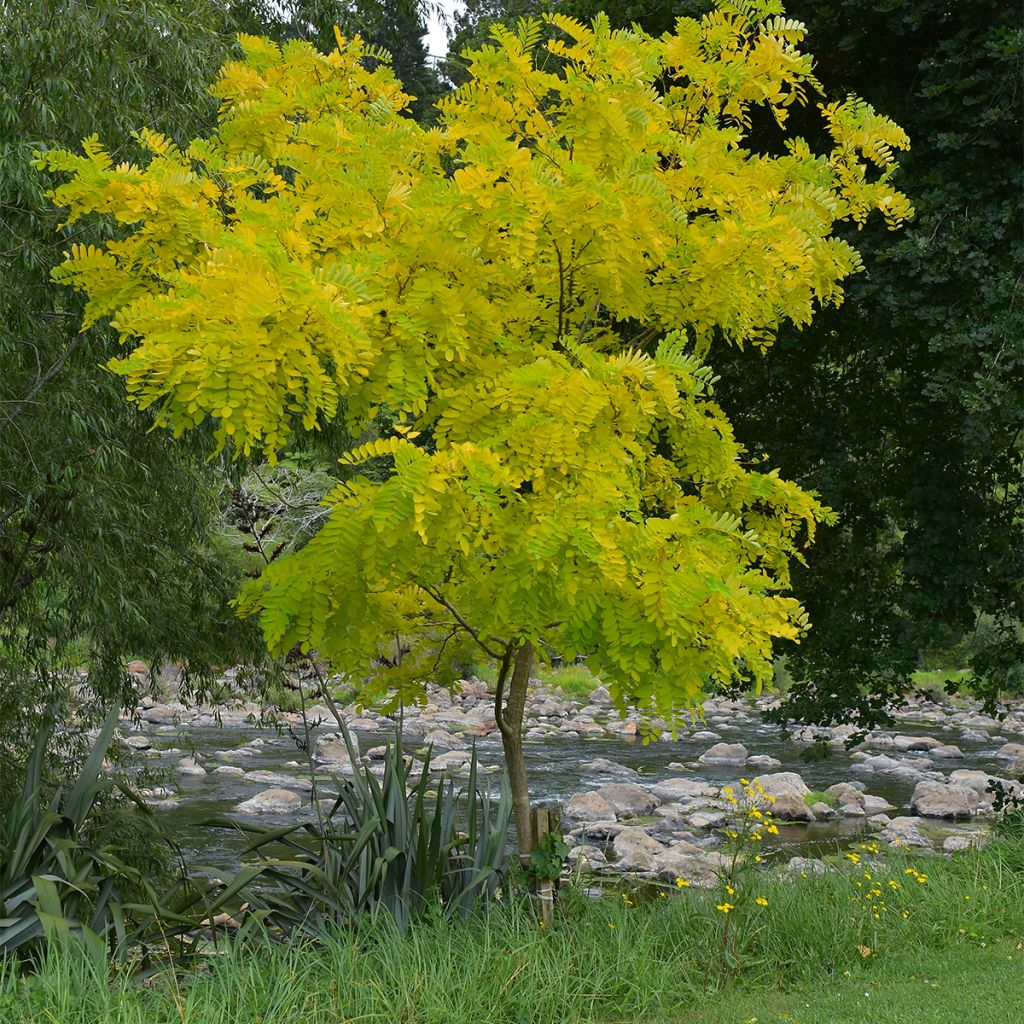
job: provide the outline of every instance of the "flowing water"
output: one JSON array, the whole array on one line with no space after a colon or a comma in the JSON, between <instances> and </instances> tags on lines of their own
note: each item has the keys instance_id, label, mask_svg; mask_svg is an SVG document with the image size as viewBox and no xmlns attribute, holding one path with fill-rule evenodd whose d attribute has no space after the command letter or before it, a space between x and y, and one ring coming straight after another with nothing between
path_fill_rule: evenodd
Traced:
<instances>
[{"instance_id":1,"label":"flowing water","mask_svg":"<svg viewBox=\"0 0 1024 1024\"><path fill-rule=\"evenodd\" d=\"M169 801L157 801L158 812L192 864L223 873L236 869L246 840L239 830L207 827L204 823L215 818L268 825L311 820L313 812L304 793L302 810L293 814L248 816L236 813L236 806L271 785L211 771L218 765L233 764L247 771L268 770L296 777L309 776L306 758L288 732L250 726L186 726L177 731L161 730L152 735L151 767L169 769L170 784L180 791ZM688 738L645 745L638 741L608 736L581 739L552 737L526 742L525 752L534 800L556 807L575 792L591 790L610 782L635 781L642 785L684 773L667 767L675 761L694 765L693 778L723 785L766 769L696 765L696 760L712 741ZM890 814L906 813L914 785L878 775L864 776L851 773L852 758L843 750L824 760L803 760L800 746L780 736L778 728L751 715L737 722L715 721L708 723L725 742L743 742L750 755L768 754L783 764L768 771L797 771L812 790L822 790L835 783L862 779L869 793L885 798L899 809ZM846 844L870 828L863 819L842 819L785 826L773 843L777 854L813 856ZM995 736L970 743L940 723L916 724L904 720L895 731L904 735L932 735L957 744L965 754L964 760L934 762L937 769L978 768L1000 775L1006 767L993 757L1003 740ZM500 741L491 737L476 741L480 764L491 769L495 790L502 760ZM637 771L636 780L592 770L585 766L593 758L604 758ZM208 775L176 777L174 770L180 757L193 755L208 769ZM390 734L382 730L357 732L362 751L387 741ZM423 739L406 737L407 751L423 750ZM323 795L331 792L330 777L321 774ZM927 754L902 755L913 759Z\"/></svg>"}]
</instances>

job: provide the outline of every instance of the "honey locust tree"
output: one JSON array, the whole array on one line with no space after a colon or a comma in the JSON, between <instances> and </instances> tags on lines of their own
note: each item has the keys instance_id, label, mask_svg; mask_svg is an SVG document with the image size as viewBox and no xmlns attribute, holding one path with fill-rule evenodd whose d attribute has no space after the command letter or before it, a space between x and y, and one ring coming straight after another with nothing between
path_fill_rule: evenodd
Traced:
<instances>
[{"instance_id":1,"label":"honey locust tree","mask_svg":"<svg viewBox=\"0 0 1024 1024\"><path fill-rule=\"evenodd\" d=\"M513 789L521 851L531 844L521 726L532 661L538 645L592 657L616 699L667 720L696 703L708 684L768 679L774 640L799 640L808 621L787 589L790 566L828 511L810 494L747 461L712 393L713 376L703 360L713 339L764 347L782 321L805 324L820 305L840 302L843 280L861 267L856 250L831 234L837 221L861 222L876 208L893 227L912 211L890 181L905 133L856 98L821 107L833 146L819 155L796 137L775 157L744 148L753 108L762 107L784 126L788 108L817 87L799 26L768 1L720 8L659 38L551 15L558 36L541 46L542 21L493 30L493 43L467 55L472 77L441 104L437 125L427 131L403 114L408 102L380 54L339 36L335 53L242 37L243 58L226 65L212 90L222 103L217 131L184 147L143 132L151 156L145 166L115 165L94 137L81 154L46 154L45 167L71 175L54 193L70 218L106 216L112 228L104 246L74 247L55 275L87 295L86 322L108 317L128 347L113 364L132 400L177 433L210 423L222 444L275 457L293 434L342 416L353 431L365 430L382 407L395 427L346 454L343 461L388 460L386 479L355 476L325 495L330 515L308 545L269 566L240 599L243 612L258 613L271 647L316 649L378 701L414 700L464 645L473 645L499 665L494 707ZM641 320L656 343L648 355L621 339L617 325Z\"/></svg>"}]
</instances>

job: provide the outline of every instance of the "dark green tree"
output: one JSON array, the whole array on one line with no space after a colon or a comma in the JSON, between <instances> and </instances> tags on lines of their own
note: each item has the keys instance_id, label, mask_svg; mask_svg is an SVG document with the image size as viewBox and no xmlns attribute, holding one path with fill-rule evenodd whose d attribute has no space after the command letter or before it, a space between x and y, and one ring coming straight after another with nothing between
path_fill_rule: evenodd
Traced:
<instances>
[{"instance_id":1,"label":"dark green tree","mask_svg":"<svg viewBox=\"0 0 1024 1024\"><path fill-rule=\"evenodd\" d=\"M112 142L119 160L132 157L132 132L144 126L184 138L202 129L216 111L204 85L233 46L234 27L223 5L212 0L82 3L23 0L0 6L0 395L0 773L13 769L37 729L38 715L68 689L65 671L73 661L90 664L90 689L99 704L127 694L126 657L185 660L197 671L240 656L239 642L246 639L228 604L234 588L204 538L223 484L203 440L180 445L149 429L148 417L126 411L119 383L102 366L119 348L113 332L98 327L79 333L80 302L50 281L50 271L72 241L89 242L89 229L60 230L45 192L47 183L31 164L36 150L72 144L98 128Z\"/></svg>"},{"instance_id":2,"label":"dark green tree","mask_svg":"<svg viewBox=\"0 0 1024 1024\"><path fill-rule=\"evenodd\" d=\"M932 0L789 0L785 14L805 22L829 96L852 91L895 118L911 134L912 152L901 161L900 186L916 204L917 218L895 235L871 224L852 239L869 270L852 281L843 307L823 312L806 331L783 330L765 359L718 348L719 398L752 451L780 468L783 475L817 491L841 515L838 527L823 531L795 585L815 628L787 662L797 680L779 714L817 721L878 722L911 686L911 674L929 655L958 645L976 670L975 686L988 698L1024 683L1024 489L1021 485L1024 430L1024 364L1021 77L1024 32L1018 10L977 0L952 5ZM545 5L586 20L603 8L615 25L637 24L655 35L707 6L696 0L564 0ZM494 20L515 18L531 0L469 0L453 45L479 43ZM816 131L815 111L792 110L790 127L810 137ZM755 127L755 140L766 149L779 131L768 123Z\"/></svg>"},{"instance_id":3,"label":"dark green tree","mask_svg":"<svg viewBox=\"0 0 1024 1024\"><path fill-rule=\"evenodd\" d=\"M909 132L913 147L901 166L900 186L914 201L918 217L895 236L868 226L856 240L869 270L853 282L845 305L822 316L807 332L784 331L763 362L734 353L718 362L722 393L740 433L789 475L818 490L840 514L840 526L824 533L797 585L816 628L789 662L798 679L781 714L828 722L851 719L868 726L909 688L911 673L927 655L961 643L975 670L975 685L988 699L1020 686L1024 649L1020 624L1024 614L1024 490L1021 485L1024 420L1024 221L1022 217L1022 97L1020 73L1024 33L1018 11L977 0L950 5L933 0L829 3L801 0L788 13L807 22L831 94L850 90L890 113Z\"/></svg>"}]
</instances>

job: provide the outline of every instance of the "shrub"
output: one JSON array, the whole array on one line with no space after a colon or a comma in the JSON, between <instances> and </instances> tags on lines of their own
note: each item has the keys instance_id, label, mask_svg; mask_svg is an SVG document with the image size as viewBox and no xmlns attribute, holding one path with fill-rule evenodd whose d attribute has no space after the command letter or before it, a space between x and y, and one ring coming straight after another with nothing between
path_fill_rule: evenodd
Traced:
<instances>
[{"instance_id":1,"label":"shrub","mask_svg":"<svg viewBox=\"0 0 1024 1024\"><path fill-rule=\"evenodd\" d=\"M223 822L213 824L245 830L251 837L249 850L261 859L239 876L251 908L249 930L262 923L268 936L328 938L333 932L384 913L403 933L415 918L467 916L474 906L493 897L507 871L511 796L505 780L496 803L479 783L476 751L471 756L468 781L463 789L442 774L432 786L429 751L417 774L404 751L399 727L385 754L383 776L379 781L370 769L358 770L353 779L339 778L340 792L329 813L318 822L276 828ZM353 765L359 762L348 732L342 729ZM287 851L285 856L273 855L274 849Z\"/></svg>"}]
</instances>

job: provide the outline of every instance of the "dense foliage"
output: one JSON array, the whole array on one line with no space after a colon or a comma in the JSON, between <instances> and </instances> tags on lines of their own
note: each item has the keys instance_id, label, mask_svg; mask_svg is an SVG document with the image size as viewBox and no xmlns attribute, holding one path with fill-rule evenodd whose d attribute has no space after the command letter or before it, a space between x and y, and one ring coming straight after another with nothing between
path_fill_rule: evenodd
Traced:
<instances>
[{"instance_id":1,"label":"dense foliage","mask_svg":"<svg viewBox=\"0 0 1024 1024\"><path fill-rule=\"evenodd\" d=\"M973 665L976 691L988 697L1024 689L1024 511L1021 485L1024 411L1024 320L1020 307L1022 240L1020 143L1024 105L1019 69L1024 49L1024 31L1014 10L975 0L952 6L927 0L875 3L796 0L789 13L806 23L827 94L855 93L891 115L909 132L913 148L901 165L899 184L915 203L917 217L897 236L869 223L853 239L869 270L851 282L847 303L799 331L784 326L763 361L726 349L715 358L720 400L747 446L778 464L783 474L817 491L838 514L839 525L822 533L807 570L798 569L793 582L816 628L786 662L797 682L779 715L823 721L877 721L910 685L912 670L936 662ZM670 30L679 16L692 16L709 6L701 1L564 0L551 6L586 19L604 9L615 26L636 23L654 35ZM456 21L455 46L479 40L494 21L536 11L536 0L470 0ZM813 140L819 132L809 111L792 108L792 125ZM756 137L771 145L765 125L754 124Z\"/></svg>"},{"instance_id":2,"label":"dense foliage","mask_svg":"<svg viewBox=\"0 0 1024 1024\"><path fill-rule=\"evenodd\" d=\"M89 662L94 692L102 703L129 686L122 667L128 657L181 659L198 668L243 655L234 638L244 638L228 605L234 586L202 542L224 477L220 464L205 462L214 449L198 434L182 445L149 430L153 421L125 408L118 386L102 365L117 349L115 333L99 326L80 332L82 303L51 280L50 272L72 240L83 244L102 235L99 225L61 230L44 193L46 184L31 165L35 150L75 144L92 130L101 130L113 151L124 157L133 151L133 131L146 126L173 134L192 134L208 123L216 109L204 83L231 47L231 28L217 2L126 4L101 0L90 4L17 3L0 6L0 722L0 806L13 790L6 783L32 745L43 710L68 689L63 674L71 664Z\"/></svg>"},{"instance_id":3,"label":"dense foliage","mask_svg":"<svg viewBox=\"0 0 1024 1024\"><path fill-rule=\"evenodd\" d=\"M788 585L790 562L828 510L774 473L749 469L713 394L704 356L715 337L764 347L782 322L808 323L818 306L841 301L843 280L862 268L857 251L831 233L839 221L861 223L877 208L893 228L913 211L889 182L906 137L898 126L855 97L821 108L830 144L822 157L797 136L779 157L742 148L757 108L781 124L817 83L799 46L804 30L768 1L741 14L729 5L660 39L554 16L547 23L561 33L534 59L542 22L495 30L494 43L471 54L471 79L441 104L439 129L425 131L402 113L409 103L378 52L338 36L338 49L326 57L307 44L243 38L245 60L226 65L213 90L221 101L217 132L181 148L157 132L142 132L148 163L117 163L95 135L84 142L85 153L50 152L40 165L71 175L53 194L72 224L102 214L118 225L102 246L75 244L54 277L87 294L86 325L108 318L131 348L113 365L136 402L177 433L209 424L218 443L274 458L298 425L309 431L342 415L352 431L370 428L381 405L395 418L392 434L347 454L350 466L381 455L394 459L391 478L350 480L330 493L331 517L304 548L272 564L245 597L274 649L315 648L355 678L376 670L369 695L412 696L463 640L501 663L496 712L513 773L521 846L528 845L520 724L534 645L590 655L603 667L616 698L671 717L696 700L707 683L767 679L774 638L798 639L807 623L799 603L778 593ZM617 324L643 322L651 356Z\"/></svg>"}]
</instances>

